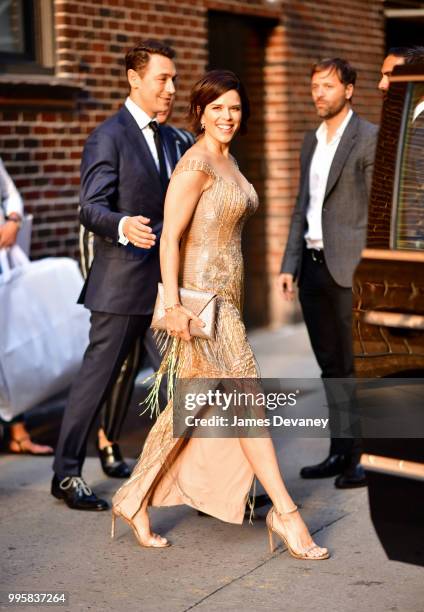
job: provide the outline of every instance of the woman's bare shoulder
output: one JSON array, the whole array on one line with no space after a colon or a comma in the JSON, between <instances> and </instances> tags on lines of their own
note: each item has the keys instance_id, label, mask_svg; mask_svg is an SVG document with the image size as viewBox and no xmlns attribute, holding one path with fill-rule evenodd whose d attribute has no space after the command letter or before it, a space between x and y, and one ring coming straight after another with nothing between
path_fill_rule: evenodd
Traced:
<instances>
[{"instance_id":1,"label":"woman's bare shoulder","mask_svg":"<svg viewBox=\"0 0 424 612\"><path fill-rule=\"evenodd\" d=\"M202 172L210 176L215 176L215 172L211 163L210 155L200 147L195 144L182 156L175 168L174 174L178 174L182 172L193 171L197 171Z\"/></svg>"}]
</instances>

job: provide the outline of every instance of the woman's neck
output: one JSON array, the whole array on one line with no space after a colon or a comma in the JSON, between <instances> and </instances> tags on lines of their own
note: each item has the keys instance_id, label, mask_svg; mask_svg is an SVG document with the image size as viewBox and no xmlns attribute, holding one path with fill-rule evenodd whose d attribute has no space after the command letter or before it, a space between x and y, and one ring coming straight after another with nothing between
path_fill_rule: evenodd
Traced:
<instances>
[{"instance_id":1,"label":"woman's neck","mask_svg":"<svg viewBox=\"0 0 424 612\"><path fill-rule=\"evenodd\" d=\"M204 134L199 141L206 150L211 154L218 157L223 156L227 158L229 157L230 143L221 143L207 134Z\"/></svg>"}]
</instances>

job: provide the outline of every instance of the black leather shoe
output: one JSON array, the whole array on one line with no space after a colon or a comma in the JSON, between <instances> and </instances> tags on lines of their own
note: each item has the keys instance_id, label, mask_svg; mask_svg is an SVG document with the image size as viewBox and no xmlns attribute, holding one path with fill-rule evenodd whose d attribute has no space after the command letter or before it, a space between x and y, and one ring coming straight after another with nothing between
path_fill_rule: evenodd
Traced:
<instances>
[{"instance_id":1,"label":"black leather shoe","mask_svg":"<svg viewBox=\"0 0 424 612\"><path fill-rule=\"evenodd\" d=\"M69 508L78 510L97 511L107 510L110 507L106 501L97 497L86 483L82 477L66 477L61 480L55 474L51 484L51 493L55 498L64 500Z\"/></svg>"},{"instance_id":2,"label":"black leather shoe","mask_svg":"<svg viewBox=\"0 0 424 612\"><path fill-rule=\"evenodd\" d=\"M300 472L300 476L305 479L324 478L335 476L342 473L345 468L345 459L344 455L334 454L329 456L322 462L315 465L303 467Z\"/></svg>"},{"instance_id":3,"label":"black leather shoe","mask_svg":"<svg viewBox=\"0 0 424 612\"><path fill-rule=\"evenodd\" d=\"M128 465L123 458L119 447L117 443L110 444L103 449L97 448L103 471L108 476L114 478L129 478L131 471Z\"/></svg>"},{"instance_id":4,"label":"black leather shoe","mask_svg":"<svg viewBox=\"0 0 424 612\"><path fill-rule=\"evenodd\" d=\"M252 498L252 503L254 499L254 509L255 509L268 505L272 505L272 502L270 498L267 494L263 494L255 497L255 498ZM246 502L245 513L246 516L250 516L251 508L248 502L247 504ZM198 515L201 516L208 516L207 514L199 510L198 511Z\"/></svg>"},{"instance_id":5,"label":"black leather shoe","mask_svg":"<svg viewBox=\"0 0 424 612\"><path fill-rule=\"evenodd\" d=\"M336 478L335 483L335 487L339 489L344 489L364 487L367 486L367 479L364 470L361 465L356 465L355 468L349 470L341 474Z\"/></svg>"}]
</instances>

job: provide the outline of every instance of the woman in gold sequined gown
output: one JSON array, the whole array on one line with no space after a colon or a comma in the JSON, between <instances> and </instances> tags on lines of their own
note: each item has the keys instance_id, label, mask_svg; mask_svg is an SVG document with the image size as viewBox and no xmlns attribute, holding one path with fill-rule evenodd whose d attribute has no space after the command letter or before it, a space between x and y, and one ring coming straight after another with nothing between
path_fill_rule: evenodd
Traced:
<instances>
[{"instance_id":1,"label":"woman in gold sequined gown","mask_svg":"<svg viewBox=\"0 0 424 612\"><path fill-rule=\"evenodd\" d=\"M167 331L170 336L158 377L166 373L172 360L176 365L178 378L256 378L258 372L241 317L243 263L241 249L241 233L245 221L258 207L258 198L253 187L240 172L229 152L229 145L236 132L245 128L249 113L248 101L242 85L236 76L228 71L211 71L193 87L191 99L191 117L199 137L197 142L181 159L172 176L165 203L164 226L161 241L161 266L165 295ZM276 532L287 544L289 551L298 558L319 559L328 557L328 551L315 545L282 480L272 440L268 438L210 438L192 437L188 440L173 437L173 406L171 400L158 418L150 433L130 479L118 490L113 499L113 514L122 518L132 527L140 545L151 547L164 547L169 545L166 539L151 532L147 507L186 504L227 522L242 523L249 491L256 474L275 505L267 517L268 533ZM196 317L179 303L178 286L217 293L218 301L215 340L190 338L188 322Z\"/></svg>"}]
</instances>

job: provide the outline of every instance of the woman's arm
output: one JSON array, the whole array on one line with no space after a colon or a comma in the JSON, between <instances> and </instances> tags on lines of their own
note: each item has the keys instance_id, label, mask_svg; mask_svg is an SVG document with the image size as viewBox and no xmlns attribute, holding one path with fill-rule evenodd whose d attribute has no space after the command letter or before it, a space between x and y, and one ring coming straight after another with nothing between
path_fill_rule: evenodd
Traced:
<instances>
[{"instance_id":1,"label":"woman's arm","mask_svg":"<svg viewBox=\"0 0 424 612\"><path fill-rule=\"evenodd\" d=\"M168 189L165 201L164 222L160 245L160 254L161 270L164 292L165 307L169 309L166 314L167 331L172 335L176 335L187 341L191 339L188 327L190 319L196 320L197 324L203 326L201 320L188 310L180 305L178 290L178 279L180 255L180 240L192 217L197 204L202 193L210 186L211 178L202 171L183 171L173 176Z\"/></svg>"}]
</instances>

